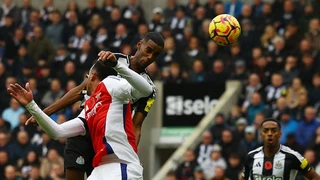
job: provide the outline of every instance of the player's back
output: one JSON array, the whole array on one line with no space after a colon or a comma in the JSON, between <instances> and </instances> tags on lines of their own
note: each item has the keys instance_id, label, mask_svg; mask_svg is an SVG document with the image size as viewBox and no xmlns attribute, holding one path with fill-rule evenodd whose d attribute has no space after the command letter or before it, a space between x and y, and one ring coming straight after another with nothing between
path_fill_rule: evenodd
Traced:
<instances>
[{"instance_id":1,"label":"player's back","mask_svg":"<svg viewBox=\"0 0 320 180\"><path fill-rule=\"evenodd\" d=\"M130 98L130 84L125 79L114 76L109 76L102 81L91 96L86 102L85 107L85 114L94 149L96 154L93 161L93 167L97 166L101 163L106 163L109 161L118 161L133 163L139 163L139 159L137 153L137 148L135 142L135 137L133 131L133 127L131 115Z\"/></svg>"}]
</instances>

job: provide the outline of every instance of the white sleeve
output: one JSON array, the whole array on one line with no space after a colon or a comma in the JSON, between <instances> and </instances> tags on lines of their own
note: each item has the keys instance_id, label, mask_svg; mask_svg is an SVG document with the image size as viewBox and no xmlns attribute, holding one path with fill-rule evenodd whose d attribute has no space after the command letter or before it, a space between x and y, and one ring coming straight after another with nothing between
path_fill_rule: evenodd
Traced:
<instances>
[{"instance_id":1,"label":"white sleeve","mask_svg":"<svg viewBox=\"0 0 320 180\"><path fill-rule=\"evenodd\" d=\"M132 87L130 90L131 95L135 98L147 97L148 96L153 92L153 87L141 76L132 70L128 67L121 63L117 63L117 64L114 68L118 73L130 83Z\"/></svg>"},{"instance_id":2,"label":"white sleeve","mask_svg":"<svg viewBox=\"0 0 320 180\"><path fill-rule=\"evenodd\" d=\"M79 135L85 135L86 131L83 121L80 118L82 117L78 117L68 121L62 124L58 124L42 111L34 101L31 102L25 106L26 108L35 119L40 126L52 139L57 140L61 138L65 138L72 137ZM80 115L83 114L81 111Z\"/></svg>"}]
</instances>

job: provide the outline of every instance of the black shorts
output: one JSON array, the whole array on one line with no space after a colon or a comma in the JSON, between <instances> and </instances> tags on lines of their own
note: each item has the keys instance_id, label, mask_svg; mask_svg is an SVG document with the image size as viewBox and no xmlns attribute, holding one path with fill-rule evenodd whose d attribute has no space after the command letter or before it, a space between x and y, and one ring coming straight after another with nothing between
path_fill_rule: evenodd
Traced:
<instances>
[{"instance_id":1,"label":"black shorts","mask_svg":"<svg viewBox=\"0 0 320 180\"><path fill-rule=\"evenodd\" d=\"M92 165L92 161L95 154L94 151L89 133L86 134L88 135L82 136L78 136L70 138L67 139L64 154L64 163L65 169L72 168L74 168L87 173L87 175L90 175L93 169Z\"/></svg>"}]
</instances>

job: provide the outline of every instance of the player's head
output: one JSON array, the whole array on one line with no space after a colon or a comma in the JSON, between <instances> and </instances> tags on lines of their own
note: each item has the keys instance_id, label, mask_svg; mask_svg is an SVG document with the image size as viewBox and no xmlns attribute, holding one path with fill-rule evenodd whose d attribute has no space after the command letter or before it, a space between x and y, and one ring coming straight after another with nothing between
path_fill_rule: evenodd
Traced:
<instances>
[{"instance_id":1,"label":"player's head","mask_svg":"<svg viewBox=\"0 0 320 180\"><path fill-rule=\"evenodd\" d=\"M87 87L88 95L91 95L95 89L99 82L100 82L105 78L110 75L117 75L117 73L113 68L102 65L103 64L99 61L96 61L90 69L87 80L88 80Z\"/></svg>"},{"instance_id":2,"label":"player's head","mask_svg":"<svg viewBox=\"0 0 320 180\"><path fill-rule=\"evenodd\" d=\"M164 47L164 40L160 33L154 32L148 32L141 41L138 42L137 46L137 50L135 54L135 58L137 59L137 64L135 65L139 67L137 68L140 70L146 69L145 68L153 62L155 61L158 56L162 51Z\"/></svg>"},{"instance_id":3,"label":"player's head","mask_svg":"<svg viewBox=\"0 0 320 180\"><path fill-rule=\"evenodd\" d=\"M261 132L260 134L263 141L265 147L275 147L279 144L279 140L282 134L281 131L281 126L279 121L275 119L271 118L266 118L261 124Z\"/></svg>"}]
</instances>

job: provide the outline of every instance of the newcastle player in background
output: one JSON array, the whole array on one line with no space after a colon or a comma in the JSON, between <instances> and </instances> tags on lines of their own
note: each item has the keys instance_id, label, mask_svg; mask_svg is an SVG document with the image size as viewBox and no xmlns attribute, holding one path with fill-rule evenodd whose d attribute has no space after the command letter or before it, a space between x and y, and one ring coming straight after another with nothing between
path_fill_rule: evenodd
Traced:
<instances>
[{"instance_id":1,"label":"newcastle player in background","mask_svg":"<svg viewBox=\"0 0 320 180\"><path fill-rule=\"evenodd\" d=\"M279 122L275 119L270 118L263 121L261 125L261 131L260 135L263 141L263 146L256 149L248 153L244 167L242 175L242 179L247 180L295 180L297 173L300 172L309 180L320 180L319 176L309 165L306 159L297 152L287 147L280 144L281 130L281 126Z\"/></svg>"}]
</instances>

